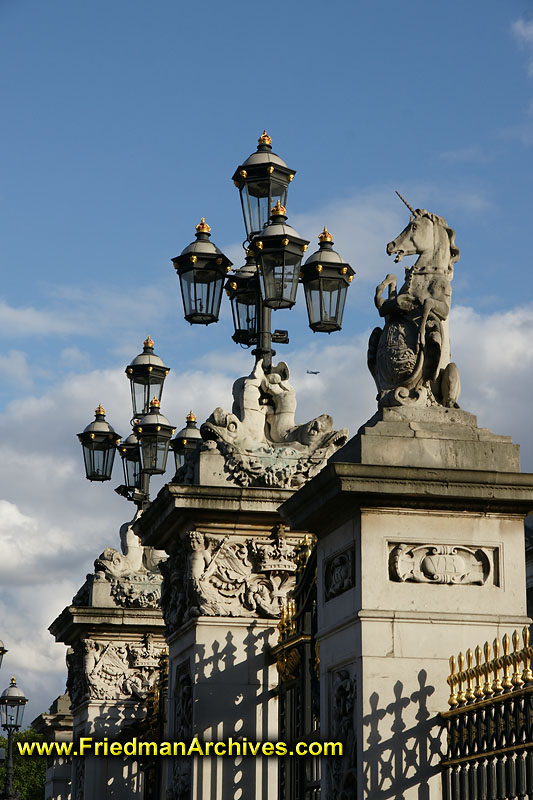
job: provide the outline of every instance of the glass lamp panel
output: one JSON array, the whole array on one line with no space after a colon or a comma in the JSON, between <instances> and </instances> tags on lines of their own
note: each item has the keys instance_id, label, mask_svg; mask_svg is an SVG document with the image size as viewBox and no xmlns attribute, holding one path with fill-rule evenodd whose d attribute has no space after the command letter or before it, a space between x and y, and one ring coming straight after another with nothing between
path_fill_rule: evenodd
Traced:
<instances>
[{"instance_id":1,"label":"glass lamp panel","mask_svg":"<svg viewBox=\"0 0 533 800\"><path fill-rule=\"evenodd\" d=\"M292 307L296 301L296 295L298 287L299 272L301 261L301 255L285 252L285 259L284 282L284 296Z\"/></svg>"},{"instance_id":2,"label":"glass lamp panel","mask_svg":"<svg viewBox=\"0 0 533 800\"><path fill-rule=\"evenodd\" d=\"M148 412L148 406L150 399L148 383L142 383L131 381L132 404L133 408L133 416L138 417L142 416Z\"/></svg>"},{"instance_id":3,"label":"glass lamp panel","mask_svg":"<svg viewBox=\"0 0 533 800\"><path fill-rule=\"evenodd\" d=\"M149 374L145 377L136 377L135 380L131 379L132 402L134 417L141 417L148 413L149 405L151 401L154 397L161 401L164 378L159 376L155 376Z\"/></svg>"},{"instance_id":4,"label":"glass lamp panel","mask_svg":"<svg viewBox=\"0 0 533 800\"><path fill-rule=\"evenodd\" d=\"M340 283L337 279L324 278L321 282L322 294L322 299L321 318L324 323L330 324L336 326L338 323L338 307Z\"/></svg>"},{"instance_id":5,"label":"glass lamp panel","mask_svg":"<svg viewBox=\"0 0 533 800\"><path fill-rule=\"evenodd\" d=\"M15 716L15 725L21 728L24 711L25 704L21 703L11 709Z\"/></svg>"},{"instance_id":6,"label":"glass lamp panel","mask_svg":"<svg viewBox=\"0 0 533 800\"><path fill-rule=\"evenodd\" d=\"M83 452L87 479L92 480L99 481L109 480L111 476L115 452L115 446L106 444L105 445L94 444L92 445L83 445Z\"/></svg>"},{"instance_id":7,"label":"glass lamp panel","mask_svg":"<svg viewBox=\"0 0 533 800\"><path fill-rule=\"evenodd\" d=\"M179 275L180 283L185 314L186 319L187 318L196 311L195 296L194 274L192 269Z\"/></svg>"},{"instance_id":8,"label":"glass lamp panel","mask_svg":"<svg viewBox=\"0 0 533 800\"><path fill-rule=\"evenodd\" d=\"M175 450L174 451L176 470L177 471L182 467L184 466L185 460L185 451L181 451Z\"/></svg>"},{"instance_id":9,"label":"glass lamp panel","mask_svg":"<svg viewBox=\"0 0 533 800\"><path fill-rule=\"evenodd\" d=\"M268 220L270 211L269 198L269 183L268 179L258 179L258 180L247 182L241 191L241 197L245 221L248 237L253 233L257 233L261 231L264 225Z\"/></svg>"},{"instance_id":10,"label":"glass lamp panel","mask_svg":"<svg viewBox=\"0 0 533 800\"><path fill-rule=\"evenodd\" d=\"M250 333L256 333L256 306L255 299L249 300L251 299L245 297L240 300L236 298L236 313L238 321L238 327L240 330L244 330Z\"/></svg>"},{"instance_id":11,"label":"glass lamp panel","mask_svg":"<svg viewBox=\"0 0 533 800\"><path fill-rule=\"evenodd\" d=\"M304 289L308 312L309 324L312 326L320 320L321 302L319 280L317 279L304 284Z\"/></svg>"},{"instance_id":12,"label":"glass lamp panel","mask_svg":"<svg viewBox=\"0 0 533 800\"><path fill-rule=\"evenodd\" d=\"M191 322L207 324L218 320L224 278L218 271L206 268L187 271L180 276L186 318Z\"/></svg>"},{"instance_id":13,"label":"glass lamp panel","mask_svg":"<svg viewBox=\"0 0 533 800\"><path fill-rule=\"evenodd\" d=\"M342 325L344 311L347 294L348 286L343 282L339 289L337 320L339 328L340 329Z\"/></svg>"},{"instance_id":14,"label":"glass lamp panel","mask_svg":"<svg viewBox=\"0 0 533 800\"><path fill-rule=\"evenodd\" d=\"M141 484L141 472L140 453L138 459L125 457L122 458L125 482L126 486L131 489L140 488Z\"/></svg>"},{"instance_id":15,"label":"glass lamp panel","mask_svg":"<svg viewBox=\"0 0 533 800\"><path fill-rule=\"evenodd\" d=\"M9 722L8 715L8 708L7 704L2 703L0 707L0 724L1 724L4 729Z\"/></svg>"},{"instance_id":16,"label":"glass lamp panel","mask_svg":"<svg viewBox=\"0 0 533 800\"><path fill-rule=\"evenodd\" d=\"M150 474L161 474L165 472L169 443L168 437L163 437L152 435L144 435L141 443L142 459L142 467L144 471Z\"/></svg>"},{"instance_id":17,"label":"glass lamp panel","mask_svg":"<svg viewBox=\"0 0 533 800\"><path fill-rule=\"evenodd\" d=\"M272 180L270 183L270 188L269 209L271 209L277 204L278 200L282 206L286 207L287 203L286 200L287 196L288 188L287 184Z\"/></svg>"}]
</instances>

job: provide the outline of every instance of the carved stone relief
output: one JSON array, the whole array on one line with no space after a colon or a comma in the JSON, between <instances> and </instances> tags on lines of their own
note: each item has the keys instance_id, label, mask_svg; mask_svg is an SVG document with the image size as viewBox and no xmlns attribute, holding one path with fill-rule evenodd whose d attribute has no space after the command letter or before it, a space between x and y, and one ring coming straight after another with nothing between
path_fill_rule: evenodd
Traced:
<instances>
[{"instance_id":1,"label":"carved stone relief","mask_svg":"<svg viewBox=\"0 0 533 800\"><path fill-rule=\"evenodd\" d=\"M498 579L497 562L497 551L492 548L474 548L464 545L432 544L414 544L402 543L392 547L389 557L389 578L394 581L439 584L484 585L491 576L493 582L497 584Z\"/></svg>"},{"instance_id":2,"label":"carved stone relief","mask_svg":"<svg viewBox=\"0 0 533 800\"><path fill-rule=\"evenodd\" d=\"M331 676L331 740L343 742L343 755L328 759L328 797L335 798L339 800L353 800L357 795L357 760L355 726L356 690L356 680L353 666L334 671Z\"/></svg>"},{"instance_id":3,"label":"carved stone relief","mask_svg":"<svg viewBox=\"0 0 533 800\"><path fill-rule=\"evenodd\" d=\"M273 618L278 616L288 593L294 587L298 546L296 538L287 539L278 534L270 538L242 540L192 531L180 545L179 549L162 567L164 578L162 597L162 611L169 633L176 629L187 620L201 615L212 616L256 616Z\"/></svg>"},{"instance_id":4,"label":"carved stone relief","mask_svg":"<svg viewBox=\"0 0 533 800\"><path fill-rule=\"evenodd\" d=\"M73 760L74 770L74 776L72 796L72 800L83 800L84 796L85 780L85 758L78 757Z\"/></svg>"},{"instance_id":5,"label":"carved stone relief","mask_svg":"<svg viewBox=\"0 0 533 800\"><path fill-rule=\"evenodd\" d=\"M159 657L164 647L163 642L156 642L151 634L145 634L143 641L138 643L110 641L99 641L89 638L85 639L75 648L69 648L67 655L67 689L73 708L86 700L104 700L108 701L132 699L141 701L158 676Z\"/></svg>"},{"instance_id":6,"label":"carved stone relief","mask_svg":"<svg viewBox=\"0 0 533 800\"><path fill-rule=\"evenodd\" d=\"M193 727L192 681L188 659L177 666L173 688L174 722L174 730L173 737L174 741L181 741L188 743L192 740ZM173 758L170 780L166 795L166 800L189 800L191 788L192 758Z\"/></svg>"},{"instance_id":7,"label":"carved stone relief","mask_svg":"<svg viewBox=\"0 0 533 800\"><path fill-rule=\"evenodd\" d=\"M240 486L264 486L284 488L297 488L320 471L330 456L347 441L348 430L334 431L332 418L325 413L305 424L295 425L296 395L289 381L289 368L282 361L267 374L263 371L262 361L258 361L251 375L237 379L233 387L233 407L231 413L218 407L201 427L201 433L205 442L204 449L217 450L223 457L226 472L230 475L233 483ZM178 473L178 482L192 482L193 474L190 461L202 456L198 450Z\"/></svg>"},{"instance_id":8,"label":"carved stone relief","mask_svg":"<svg viewBox=\"0 0 533 800\"><path fill-rule=\"evenodd\" d=\"M325 564L325 575L324 584L326 601L338 596L355 586L355 553L353 547L328 559Z\"/></svg>"}]
</instances>

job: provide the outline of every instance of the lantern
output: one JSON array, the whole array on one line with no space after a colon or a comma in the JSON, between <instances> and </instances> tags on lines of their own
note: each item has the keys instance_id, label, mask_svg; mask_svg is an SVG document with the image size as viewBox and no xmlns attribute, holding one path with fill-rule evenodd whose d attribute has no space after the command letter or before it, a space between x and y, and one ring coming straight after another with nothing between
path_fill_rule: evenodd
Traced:
<instances>
[{"instance_id":1,"label":"lantern","mask_svg":"<svg viewBox=\"0 0 533 800\"><path fill-rule=\"evenodd\" d=\"M208 324L218 321L222 291L225 277L233 263L209 240L211 229L203 217L196 227L196 241L188 245L177 258L171 259L179 276L186 320L193 324Z\"/></svg>"},{"instance_id":2,"label":"lantern","mask_svg":"<svg viewBox=\"0 0 533 800\"><path fill-rule=\"evenodd\" d=\"M142 416L148 412L150 399L155 396L161 403L162 392L164 381L170 369L165 366L161 358L154 353L154 343L149 335L144 342L143 351L126 367L126 373L130 381L132 398L133 416L138 417Z\"/></svg>"},{"instance_id":3,"label":"lantern","mask_svg":"<svg viewBox=\"0 0 533 800\"><path fill-rule=\"evenodd\" d=\"M0 642L0 668L1 666L4 655L8 652L4 645L3 641L1 639Z\"/></svg>"},{"instance_id":4,"label":"lantern","mask_svg":"<svg viewBox=\"0 0 533 800\"><path fill-rule=\"evenodd\" d=\"M329 333L341 329L347 290L355 273L351 266L343 260L339 254L332 247L333 243L332 236L325 226L323 232L319 236L319 249L310 256L302 267L301 275L306 299L310 329L316 332L325 332Z\"/></svg>"},{"instance_id":5,"label":"lantern","mask_svg":"<svg viewBox=\"0 0 533 800\"><path fill-rule=\"evenodd\" d=\"M301 238L297 232L290 226L286 224L285 208L278 202L272 210L270 220L261 233L254 237L250 245L250 249L255 256L259 268L262 299L265 306L274 309L291 308L295 303L299 277L300 265L303 254L307 249L309 242Z\"/></svg>"},{"instance_id":6,"label":"lantern","mask_svg":"<svg viewBox=\"0 0 533 800\"><path fill-rule=\"evenodd\" d=\"M110 480L116 448L120 437L105 419L105 410L100 404L95 411L95 420L88 425L78 436L82 446L87 479L93 481L103 481Z\"/></svg>"},{"instance_id":7,"label":"lantern","mask_svg":"<svg viewBox=\"0 0 533 800\"><path fill-rule=\"evenodd\" d=\"M234 183L239 189L243 214L247 235L250 241L255 234L260 232L268 220L270 209L278 202L285 207L289 183L294 179L295 171L289 169L284 161L278 156L272 152L271 138L265 130L258 142L258 149L242 165L238 167L233 176Z\"/></svg>"},{"instance_id":8,"label":"lantern","mask_svg":"<svg viewBox=\"0 0 533 800\"><path fill-rule=\"evenodd\" d=\"M0 721L3 728L9 732L20 728L22 724L22 720L24 711L24 707L28 701L21 689L17 686L15 677L13 676L9 687L5 689L0 697Z\"/></svg>"},{"instance_id":9,"label":"lantern","mask_svg":"<svg viewBox=\"0 0 533 800\"><path fill-rule=\"evenodd\" d=\"M155 474L161 474L165 472L170 439L175 430L160 412L160 404L156 397L151 401L149 412L140 420L136 420L134 424L134 432L140 443L141 463L142 471L150 475Z\"/></svg>"},{"instance_id":10,"label":"lantern","mask_svg":"<svg viewBox=\"0 0 533 800\"><path fill-rule=\"evenodd\" d=\"M259 290L257 266L253 255L247 255L245 265L229 278L225 287L231 303L235 331L232 337L236 343L248 345L257 342L258 324L258 312Z\"/></svg>"},{"instance_id":11,"label":"lantern","mask_svg":"<svg viewBox=\"0 0 533 800\"><path fill-rule=\"evenodd\" d=\"M119 444L118 449L122 462L125 481L125 485L128 490L141 489L141 478L142 474L141 467L141 459L140 446L137 437L132 433L123 441Z\"/></svg>"},{"instance_id":12,"label":"lantern","mask_svg":"<svg viewBox=\"0 0 533 800\"><path fill-rule=\"evenodd\" d=\"M196 417L191 410L186 418L186 426L176 434L175 438L170 441L170 446L174 453L175 458L176 470L177 471L184 466L186 456L189 453L195 452L198 446L202 442L202 438L196 424Z\"/></svg>"}]
</instances>

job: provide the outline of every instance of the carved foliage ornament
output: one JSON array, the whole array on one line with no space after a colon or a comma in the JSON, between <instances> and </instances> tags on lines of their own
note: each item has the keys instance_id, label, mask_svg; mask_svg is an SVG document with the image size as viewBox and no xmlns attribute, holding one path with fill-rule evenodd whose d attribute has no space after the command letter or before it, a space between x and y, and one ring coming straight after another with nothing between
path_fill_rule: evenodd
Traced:
<instances>
[{"instance_id":1,"label":"carved foliage ornament","mask_svg":"<svg viewBox=\"0 0 533 800\"><path fill-rule=\"evenodd\" d=\"M324 581L326 601L338 596L355 586L354 558L355 554L353 548L329 558L325 565L325 581Z\"/></svg>"},{"instance_id":2,"label":"carved foliage ornament","mask_svg":"<svg viewBox=\"0 0 533 800\"><path fill-rule=\"evenodd\" d=\"M174 709L174 727L173 736L174 740L189 742L192 738L193 724L192 680L189 661L187 660L178 665L175 675L172 700ZM169 785L166 794L166 800L189 800L190 796L192 763L190 758L173 757Z\"/></svg>"},{"instance_id":3,"label":"carved foliage ornament","mask_svg":"<svg viewBox=\"0 0 533 800\"><path fill-rule=\"evenodd\" d=\"M389 566L390 578L394 581L439 584L484 585L492 571L491 560L485 550L481 548L474 549L464 545L426 544L410 544L402 543L393 548L389 557Z\"/></svg>"},{"instance_id":4,"label":"carved foliage ornament","mask_svg":"<svg viewBox=\"0 0 533 800\"><path fill-rule=\"evenodd\" d=\"M215 536L193 531L179 549L162 567L164 578L162 597L162 611L168 630L172 631L191 618L202 615L211 616L255 616L273 618L278 616L288 593L294 587L298 547L295 539L293 543L278 535L270 539L237 541L221 536Z\"/></svg>"},{"instance_id":5,"label":"carved foliage ornament","mask_svg":"<svg viewBox=\"0 0 533 800\"><path fill-rule=\"evenodd\" d=\"M67 654L67 665L68 669L67 688L73 708L86 700L122 700L129 699L142 700L158 675L159 657L164 648L164 643L156 642L150 634L146 634L142 642L132 643L118 641L98 641L91 639L85 639L75 648L70 648Z\"/></svg>"},{"instance_id":6,"label":"carved foliage ornament","mask_svg":"<svg viewBox=\"0 0 533 800\"><path fill-rule=\"evenodd\" d=\"M336 671L332 674L331 699L331 722L332 740L343 742L343 755L328 759L328 797L344 800L351 800L357 796L357 754L355 728L356 680L353 668L344 668Z\"/></svg>"}]
</instances>

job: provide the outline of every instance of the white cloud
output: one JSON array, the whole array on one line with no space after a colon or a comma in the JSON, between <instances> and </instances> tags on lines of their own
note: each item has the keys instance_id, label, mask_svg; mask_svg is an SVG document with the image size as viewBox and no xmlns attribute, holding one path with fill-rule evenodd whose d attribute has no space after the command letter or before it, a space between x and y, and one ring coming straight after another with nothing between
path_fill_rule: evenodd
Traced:
<instances>
[{"instance_id":1,"label":"white cloud","mask_svg":"<svg viewBox=\"0 0 533 800\"><path fill-rule=\"evenodd\" d=\"M528 74L533 77L533 19L519 18L512 23L511 28L514 35L521 45L532 51L528 67Z\"/></svg>"},{"instance_id":2,"label":"white cloud","mask_svg":"<svg viewBox=\"0 0 533 800\"><path fill-rule=\"evenodd\" d=\"M527 20L523 18L519 18L513 22L511 27L512 31L519 41L525 44L533 46L533 19Z\"/></svg>"},{"instance_id":3,"label":"white cloud","mask_svg":"<svg viewBox=\"0 0 533 800\"><path fill-rule=\"evenodd\" d=\"M445 151L440 154L440 159L450 164L471 163L486 163L492 159L479 144Z\"/></svg>"},{"instance_id":4,"label":"white cloud","mask_svg":"<svg viewBox=\"0 0 533 800\"><path fill-rule=\"evenodd\" d=\"M0 355L0 375L16 387L20 389L27 389L31 387L33 383L30 366L29 366L26 353L19 350L11 350L5 355Z\"/></svg>"}]
</instances>

